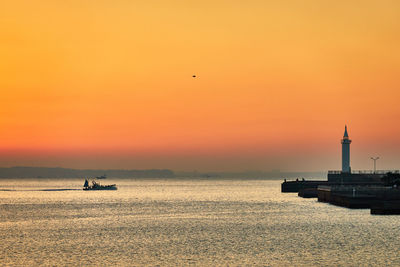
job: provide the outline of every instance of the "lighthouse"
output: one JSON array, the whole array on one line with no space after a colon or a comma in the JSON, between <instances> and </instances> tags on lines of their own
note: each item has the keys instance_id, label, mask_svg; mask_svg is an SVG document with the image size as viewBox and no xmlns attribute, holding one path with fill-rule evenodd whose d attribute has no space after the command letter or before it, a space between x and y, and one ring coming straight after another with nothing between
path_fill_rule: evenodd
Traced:
<instances>
[{"instance_id":1,"label":"lighthouse","mask_svg":"<svg viewBox=\"0 0 400 267\"><path fill-rule=\"evenodd\" d=\"M350 145L351 141L349 138L347 130L347 126L345 126L345 130L343 138L341 141L342 147L342 173L351 173L350 160Z\"/></svg>"}]
</instances>

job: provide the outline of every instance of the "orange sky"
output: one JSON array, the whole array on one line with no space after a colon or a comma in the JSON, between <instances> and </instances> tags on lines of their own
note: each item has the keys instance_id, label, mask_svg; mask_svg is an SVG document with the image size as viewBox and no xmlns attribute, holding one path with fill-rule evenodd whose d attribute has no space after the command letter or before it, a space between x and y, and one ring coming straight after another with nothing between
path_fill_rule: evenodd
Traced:
<instances>
[{"instance_id":1,"label":"orange sky","mask_svg":"<svg viewBox=\"0 0 400 267\"><path fill-rule=\"evenodd\" d=\"M248 169L323 170L340 168L340 141L345 123L350 127L352 169L372 168L371 156L380 156L378 168L400 169L400 77L400 1L284 1L217 1L133 1L121 0L105 1L17 1L2 1L0 6L0 166L27 165L90 168L170 168L178 170L244 170Z\"/></svg>"}]
</instances>

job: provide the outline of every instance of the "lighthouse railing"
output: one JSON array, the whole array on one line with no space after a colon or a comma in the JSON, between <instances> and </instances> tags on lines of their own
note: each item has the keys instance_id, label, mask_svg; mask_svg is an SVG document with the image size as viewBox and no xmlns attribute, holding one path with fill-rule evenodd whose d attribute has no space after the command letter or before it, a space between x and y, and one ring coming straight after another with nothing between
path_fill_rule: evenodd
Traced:
<instances>
[{"instance_id":1,"label":"lighthouse railing","mask_svg":"<svg viewBox=\"0 0 400 267\"><path fill-rule=\"evenodd\" d=\"M400 170L375 170L377 171L371 170L353 170L352 169L351 174L385 174L390 172L391 173L400 173ZM329 169L328 174L340 174L343 172L339 170L330 170Z\"/></svg>"}]
</instances>

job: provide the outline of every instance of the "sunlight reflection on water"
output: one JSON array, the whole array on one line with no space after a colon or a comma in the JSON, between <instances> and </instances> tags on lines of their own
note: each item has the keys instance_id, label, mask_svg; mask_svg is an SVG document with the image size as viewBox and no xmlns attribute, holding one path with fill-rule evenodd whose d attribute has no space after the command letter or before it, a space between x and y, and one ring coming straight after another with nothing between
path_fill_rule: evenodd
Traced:
<instances>
[{"instance_id":1,"label":"sunlight reflection on water","mask_svg":"<svg viewBox=\"0 0 400 267\"><path fill-rule=\"evenodd\" d=\"M0 180L0 190L16 190L0 192L0 264L5 265L83 265L87 266L110 265L159 265L163 266L186 265L262 265L271 266L294 265L300 266L319 265L344 266L375 265L400 265L398 254L400 241L397 237L400 221L397 216L371 216L369 210L350 210L318 202L314 199L301 199L295 194L280 194L280 181L197 180L125 180L107 179L119 186L118 191L82 191L82 180L26 180L20 181Z\"/></svg>"}]
</instances>

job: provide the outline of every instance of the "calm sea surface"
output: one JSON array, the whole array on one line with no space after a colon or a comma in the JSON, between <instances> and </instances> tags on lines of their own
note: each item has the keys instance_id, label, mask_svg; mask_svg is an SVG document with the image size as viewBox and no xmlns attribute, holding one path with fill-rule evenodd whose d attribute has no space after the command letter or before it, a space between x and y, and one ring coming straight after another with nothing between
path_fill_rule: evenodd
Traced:
<instances>
[{"instance_id":1,"label":"calm sea surface","mask_svg":"<svg viewBox=\"0 0 400 267\"><path fill-rule=\"evenodd\" d=\"M118 191L81 191L83 180L0 180L0 266L35 266L40 265L63 266L171 266L183 265L208 266L222 265L289 266L384 266L389 265L400 266L400 216L371 216L369 210L350 210L318 202L314 199L303 199L294 194L280 194L280 181L196 180L119 180L108 178L101 183L117 183Z\"/></svg>"}]
</instances>

